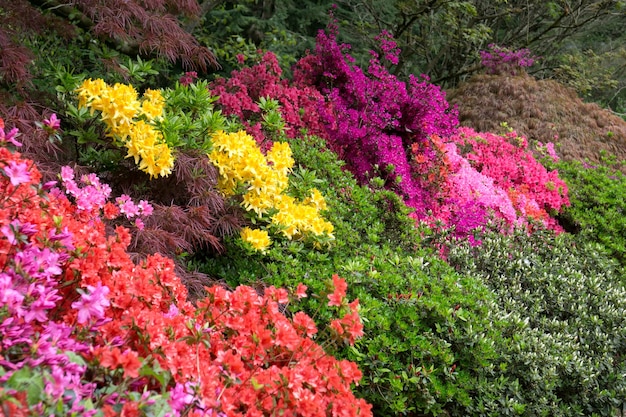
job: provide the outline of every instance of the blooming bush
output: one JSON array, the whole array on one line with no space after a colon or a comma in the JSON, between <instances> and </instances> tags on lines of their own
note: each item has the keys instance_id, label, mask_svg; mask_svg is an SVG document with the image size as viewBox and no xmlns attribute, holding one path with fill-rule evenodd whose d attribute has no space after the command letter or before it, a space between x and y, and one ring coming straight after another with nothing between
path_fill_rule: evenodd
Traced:
<instances>
[{"instance_id":1,"label":"blooming bush","mask_svg":"<svg viewBox=\"0 0 626 417\"><path fill-rule=\"evenodd\" d=\"M567 184L559 178L557 170L549 171L535 159L529 148L526 138L518 136L515 132L509 132L503 136L486 132L478 133L469 128L461 127L456 134L450 137L450 141L454 143L469 165L481 175L490 179L497 190L492 192L475 191L477 200L482 202L496 197L501 203L497 203L499 214L512 226L519 217L519 223L526 223L530 220L542 223L547 227L559 231L563 230L550 214L556 214L565 206L569 205ZM510 210L506 195L515 211ZM486 206L494 207L493 203Z\"/></svg>"},{"instance_id":2,"label":"blooming bush","mask_svg":"<svg viewBox=\"0 0 626 417\"><path fill-rule=\"evenodd\" d=\"M538 57L534 56L529 49L525 48L517 50L513 50L493 44L488 44L489 49L480 51L481 63L486 68L488 73L495 74L508 73L515 76L522 68L532 66Z\"/></svg>"},{"instance_id":3,"label":"blooming bush","mask_svg":"<svg viewBox=\"0 0 626 417\"><path fill-rule=\"evenodd\" d=\"M493 352L492 339L497 332L489 314L490 295L482 283L471 276L460 276L426 246L412 220L407 216L408 210L397 195L388 190L359 186L351 174L341 168L343 164L327 147L322 138L307 137L289 140L296 164L315 168L315 183L308 175L293 175L291 181L294 188L307 189L312 182L325 197L329 209L326 216L334 224L336 239L327 251L319 251L298 242L290 241L277 245L263 256L252 256L229 241L224 256L203 261L202 271L225 281L230 285L271 285L294 288L301 281L315 293L326 293L329 284L324 278L338 271L345 278L350 299L358 298L365 336L351 346L347 343L334 346L333 355L356 362L364 375L355 391L372 404L376 415L443 415L455 408L460 410L456 415L463 415L464 406L482 400L475 396L476 371L490 363ZM334 314L334 306L328 306L329 297L306 297L297 306L323 323Z\"/></svg>"},{"instance_id":4,"label":"blooming bush","mask_svg":"<svg viewBox=\"0 0 626 417\"><path fill-rule=\"evenodd\" d=\"M161 132L155 128L154 122L162 116L164 104L164 100L159 90L146 90L141 101L138 98L137 93L131 85L117 84L110 86L101 79L88 79L81 84L77 91L79 99L79 107L89 107L91 112L99 111L101 116L115 142L126 147L128 152L126 157L132 157L141 170L149 174L151 178L161 176L168 176L171 172L174 162L172 151L164 140Z\"/></svg>"},{"instance_id":5,"label":"blooming bush","mask_svg":"<svg viewBox=\"0 0 626 417\"><path fill-rule=\"evenodd\" d=\"M249 212L253 212L258 220L269 216L269 225L275 228L287 239L302 240L310 236L318 241L332 239L333 225L321 217L320 211L327 209L325 200L317 189L310 190L310 196L300 203L286 193L289 182L288 175L294 165L289 144L282 142L274 142L270 150L264 155L253 138L243 131L228 134L221 131L212 136L213 149L208 158L216 165L220 172L219 188L227 195L242 194L242 206ZM251 244L256 250L263 251L271 244L267 231L244 228L241 233L243 240Z\"/></svg>"},{"instance_id":6,"label":"blooming bush","mask_svg":"<svg viewBox=\"0 0 626 417\"><path fill-rule=\"evenodd\" d=\"M331 24L329 33L319 32L315 52L299 61L294 71L294 82L298 85L312 85L319 89L327 101L319 104L318 111L326 126L331 147L344 160L360 182L365 183L374 177L380 176L385 179L387 187L397 192L408 205L416 209L418 217L423 217L431 205L432 201L427 180L416 174L412 161L412 145L422 146L425 156L435 152L434 147L428 140L431 135L437 134L445 137L453 132L453 128L457 125L456 111L449 108L440 89L424 80L411 76L408 86L387 72L376 53L372 53L372 58L367 72L355 65L352 58L346 52L350 45L341 45L336 42L337 27ZM389 34L383 33L379 39L385 58L393 62L399 52Z\"/></svg>"},{"instance_id":7,"label":"blooming bush","mask_svg":"<svg viewBox=\"0 0 626 417\"><path fill-rule=\"evenodd\" d=\"M113 217L116 208L121 214L149 214L147 204L132 205L123 197L116 206L107 206L108 188L92 176L83 188L78 187L67 168L61 175L66 191L54 188L54 184L40 185L40 175L35 165L7 147L8 142L17 147L16 131L0 131L0 322L0 415L163 415L264 415L276 412L313 415L371 415L369 404L354 397L350 389L362 376L354 363L329 357L311 337L322 332L304 312L288 318L281 312L286 304L307 296L307 287L299 286L291 298L286 290L268 287L262 296L248 286L229 291L221 287L208 288L208 297L194 306L186 300L187 292L174 272L174 262L157 254L135 264L126 250L131 238L129 231L119 225L112 236L106 236L102 216ZM335 275L328 303L342 318L332 320L322 340L354 342L363 332L358 313L358 300L347 302L345 281ZM64 193L70 194L77 204L72 203Z\"/></svg>"},{"instance_id":8,"label":"blooming bush","mask_svg":"<svg viewBox=\"0 0 626 417\"><path fill-rule=\"evenodd\" d=\"M282 71L275 54L267 52L260 57L260 61L255 65L232 72L230 78L218 78L210 84L212 94L219 96L217 103L226 115L237 115L247 131L260 143L265 141L266 135L262 127L262 110L258 104L261 98L270 98L278 101L280 105L280 113L285 122L286 134L290 137L295 137L305 128L310 134L325 135L325 129L317 114L317 106L322 97L316 89L310 86L289 85L289 81L281 78Z\"/></svg>"},{"instance_id":9,"label":"blooming bush","mask_svg":"<svg viewBox=\"0 0 626 417\"><path fill-rule=\"evenodd\" d=\"M558 229L557 222L548 215L558 212L567 201L567 188L556 171L548 172L534 159L525 142L514 145L514 134L504 137L491 134L478 134L465 128L457 128L456 111L449 109L442 92L435 86L412 77L407 85L388 72L374 51L367 72L356 66L348 53L349 45L339 45L336 40L336 26L331 24L329 33L319 32L315 53L302 59L294 72L294 81L300 85L313 85L320 89L327 101L318 108L328 130L330 147L338 153L361 183L367 183L375 176L383 177L387 188L396 192L408 206L415 209L414 217L431 225L454 226L457 236L469 236L472 230L485 225L494 216L509 226L532 219ZM389 33L382 33L378 39L385 58L392 63L396 62L399 52Z\"/></svg>"}]
</instances>

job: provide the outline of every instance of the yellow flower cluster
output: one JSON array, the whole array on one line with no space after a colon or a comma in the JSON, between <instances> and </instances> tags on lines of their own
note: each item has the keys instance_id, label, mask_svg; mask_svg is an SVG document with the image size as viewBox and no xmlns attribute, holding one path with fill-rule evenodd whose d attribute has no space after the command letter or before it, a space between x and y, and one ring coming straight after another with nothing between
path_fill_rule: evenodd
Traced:
<instances>
[{"instance_id":1,"label":"yellow flower cluster","mask_svg":"<svg viewBox=\"0 0 626 417\"><path fill-rule=\"evenodd\" d=\"M289 185L288 176L294 164L290 146L286 143L275 142L265 156L261 151L252 137L245 132L227 133L220 131L213 135L212 140L213 151L209 154L209 158L219 170L220 176L218 187L227 195L234 195L243 189L242 206L248 211L254 211L258 217L262 218L271 212L270 219L271 224L278 227L282 234L289 239L299 239L309 235L333 237L333 225L321 217L319 212L326 209L326 203L319 190L313 189L310 196L301 203L284 193ZM255 245L262 246L247 230L241 238ZM262 243L270 244L268 239Z\"/></svg>"},{"instance_id":2,"label":"yellow flower cluster","mask_svg":"<svg viewBox=\"0 0 626 417\"><path fill-rule=\"evenodd\" d=\"M160 91L147 89L140 101L137 92L132 86L118 83L111 87L101 79L87 79L77 90L79 101L79 107L89 107L92 114L96 111L100 111L102 120L107 126L109 130L109 135L120 141L128 150L127 157L133 157L141 170L149 174L151 178L159 176L168 176L173 168L174 160L171 150L163 139L162 133L155 128L152 123L162 117L165 102Z\"/></svg>"},{"instance_id":3,"label":"yellow flower cluster","mask_svg":"<svg viewBox=\"0 0 626 417\"><path fill-rule=\"evenodd\" d=\"M258 229L253 229L246 227L241 230L241 236L244 241L249 243L257 250L263 252L270 246L271 242L267 231Z\"/></svg>"}]
</instances>

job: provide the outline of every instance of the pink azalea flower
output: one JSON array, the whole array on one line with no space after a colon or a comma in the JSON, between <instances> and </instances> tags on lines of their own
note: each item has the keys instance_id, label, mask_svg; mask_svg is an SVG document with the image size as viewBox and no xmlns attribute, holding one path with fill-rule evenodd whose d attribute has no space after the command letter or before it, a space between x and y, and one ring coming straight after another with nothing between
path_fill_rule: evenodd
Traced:
<instances>
[{"instance_id":1,"label":"pink azalea flower","mask_svg":"<svg viewBox=\"0 0 626 417\"><path fill-rule=\"evenodd\" d=\"M73 180L74 178L74 171L71 167L67 166L63 166L61 169L61 179L63 182L67 182Z\"/></svg>"},{"instance_id":2,"label":"pink azalea flower","mask_svg":"<svg viewBox=\"0 0 626 417\"><path fill-rule=\"evenodd\" d=\"M87 323L91 318L100 319L104 318L104 309L110 305L109 301L106 297L109 292L109 288L98 283L97 287L87 286L88 292L81 292L81 300L72 303L71 307L78 310L78 317L77 319L78 323L83 324Z\"/></svg>"},{"instance_id":3,"label":"pink azalea flower","mask_svg":"<svg viewBox=\"0 0 626 417\"><path fill-rule=\"evenodd\" d=\"M17 147L21 147L22 143L19 142L14 139L19 135L19 132L17 128L15 128L11 129L7 134L3 128L4 127L0 128L0 142L7 142L11 143Z\"/></svg>"},{"instance_id":4,"label":"pink azalea flower","mask_svg":"<svg viewBox=\"0 0 626 417\"><path fill-rule=\"evenodd\" d=\"M554 145L554 143L550 142L548 142L545 146L546 151L550 157L551 157L554 162L558 162L560 158L559 157L556 153Z\"/></svg>"},{"instance_id":5,"label":"pink azalea flower","mask_svg":"<svg viewBox=\"0 0 626 417\"><path fill-rule=\"evenodd\" d=\"M134 203L128 195L124 194L115 200L120 209L120 212L125 215L129 219L135 216L139 215L139 207L136 205Z\"/></svg>"},{"instance_id":6,"label":"pink azalea flower","mask_svg":"<svg viewBox=\"0 0 626 417\"><path fill-rule=\"evenodd\" d=\"M140 200L138 206L143 216L150 216L153 212L153 208L148 202L144 200Z\"/></svg>"},{"instance_id":7,"label":"pink azalea flower","mask_svg":"<svg viewBox=\"0 0 626 417\"><path fill-rule=\"evenodd\" d=\"M139 230L143 230L145 226L143 221L139 218L138 217L135 221L135 225Z\"/></svg>"},{"instance_id":8,"label":"pink azalea flower","mask_svg":"<svg viewBox=\"0 0 626 417\"><path fill-rule=\"evenodd\" d=\"M57 131L60 127L60 119L58 119L56 114L54 113L48 118L50 119L44 119L43 124L51 130Z\"/></svg>"},{"instance_id":9,"label":"pink azalea flower","mask_svg":"<svg viewBox=\"0 0 626 417\"><path fill-rule=\"evenodd\" d=\"M197 72L193 71L189 71L184 74L184 75L180 77L179 82L182 85L187 86L193 83L198 77Z\"/></svg>"},{"instance_id":10,"label":"pink azalea flower","mask_svg":"<svg viewBox=\"0 0 626 417\"><path fill-rule=\"evenodd\" d=\"M10 313L19 313L22 309L22 304L24 300L24 296L21 292L14 289L14 276L6 273L0 273L0 307L7 307Z\"/></svg>"},{"instance_id":11,"label":"pink azalea flower","mask_svg":"<svg viewBox=\"0 0 626 417\"><path fill-rule=\"evenodd\" d=\"M193 386L188 383L184 385L176 383L175 387L169 391L170 395L168 402L174 411L178 412L182 412L186 406L193 403L194 399L193 391Z\"/></svg>"},{"instance_id":12,"label":"pink azalea flower","mask_svg":"<svg viewBox=\"0 0 626 417\"><path fill-rule=\"evenodd\" d=\"M24 183L28 183L31 179L27 163L24 162L18 163L14 161L9 162L9 166L4 168L4 171L9 177L12 185L17 186Z\"/></svg>"}]
</instances>

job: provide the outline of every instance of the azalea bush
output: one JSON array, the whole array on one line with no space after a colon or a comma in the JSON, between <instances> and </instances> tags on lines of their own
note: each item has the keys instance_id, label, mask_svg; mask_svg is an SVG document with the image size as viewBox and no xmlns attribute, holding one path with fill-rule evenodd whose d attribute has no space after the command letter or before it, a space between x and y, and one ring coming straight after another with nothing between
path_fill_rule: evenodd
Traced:
<instances>
[{"instance_id":1,"label":"azalea bush","mask_svg":"<svg viewBox=\"0 0 626 417\"><path fill-rule=\"evenodd\" d=\"M327 305L340 318L331 318L329 326L319 327L304 312L285 317L282 306L311 295L302 284L292 293L270 286L261 294L245 285L232 291L216 285L208 290L208 296L193 305L187 299L187 291L174 272L174 262L156 253L136 263L126 250L132 238L129 230L119 225L111 236L106 234L104 220L120 214L149 215L150 207L146 202L132 203L124 198L115 203L107 202L111 190L94 176L85 176L77 183L69 166L61 172L59 188L51 183L42 185L36 165L9 148L21 145L16 139L17 131L0 129L1 214L0 219L0 318L0 412L4 415L121 415L142 413L148 415L203 415L207 413L264 415L274 412L294 413L305 412L315 415L370 415L370 406L352 395L351 388L362 376L354 363L329 356L311 337L319 333L320 342L353 344L363 334L358 301L346 299L347 282L338 276L328 279Z\"/></svg>"},{"instance_id":2,"label":"azalea bush","mask_svg":"<svg viewBox=\"0 0 626 417\"><path fill-rule=\"evenodd\" d=\"M363 185L378 176L384 180L385 187L397 193L408 206L416 209L412 217L433 227L454 227L456 236L472 238L472 231L485 226L492 219L499 219L509 226L530 221L541 222L555 229L559 227L553 217L567 202L567 188L556 171L548 172L535 160L525 140L514 135L502 136L478 133L457 126L458 122L455 109L450 108L439 88L415 77L404 83L388 72L382 62L396 63L400 52L390 34L384 32L377 38L383 57L373 51L368 70L360 69L348 53L349 45L338 45L336 27L331 23L328 31L319 33L315 51L299 61L294 72L294 84L299 85L313 85L323 94L325 101L319 103L319 114L326 126L329 144Z\"/></svg>"},{"instance_id":3,"label":"azalea bush","mask_svg":"<svg viewBox=\"0 0 626 417\"><path fill-rule=\"evenodd\" d=\"M481 63L487 70L489 74L507 74L516 75L526 67L530 67L537 61L538 57L533 55L529 49L525 48L514 50L491 43L488 46L488 50L480 50Z\"/></svg>"},{"instance_id":4,"label":"azalea bush","mask_svg":"<svg viewBox=\"0 0 626 417\"><path fill-rule=\"evenodd\" d=\"M213 151L209 154L209 158L220 171L219 189L229 196L239 193L239 189L244 188L241 205L249 212L253 213L255 222L264 223L285 238L298 240L313 239L316 245L334 239L332 224L322 218L319 212L326 209L325 199L317 189L311 188L309 196L300 203L286 192L289 185L289 174L294 164L289 144L285 142L274 142L270 150L264 155L253 138L244 131L228 134L221 131L212 136ZM267 229L251 229L247 227L242 230L242 238L256 250L265 251L271 243Z\"/></svg>"},{"instance_id":5,"label":"azalea bush","mask_svg":"<svg viewBox=\"0 0 626 417\"><path fill-rule=\"evenodd\" d=\"M79 99L79 107L88 107L91 112L99 111L108 129L107 134L112 137L114 143L125 146L128 151L126 157L132 157L141 170L153 177L170 175L174 162L172 151L164 140L161 132L154 128L155 120L162 117L164 102L161 92L157 90L145 90L141 102L138 98L137 93L132 86L124 84L117 84L110 86L100 79L94 80L88 79L81 84L77 91Z\"/></svg>"},{"instance_id":6,"label":"azalea bush","mask_svg":"<svg viewBox=\"0 0 626 417\"><path fill-rule=\"evenodd\" d=\"M521 225L530 222L538 222L547 227L558 231L562 230L553 216L569 205L567 184L559 177L558 170L547 170L533 155L526 139L511 131L503 135L476 132L470 128L461 127L449 140L445 147L448 160L454 167L450 171L448 190L449 194L445 196L445 187L441 195L451 203L465 206L473 203L484 210L488 209L509 226ZM485 216L475 223L484 226L488 222L489 216ZM461 226L462 222L456 220L447 224ZM449 208L442 213L455 213ZM463 211L455 215L462 219Z\"/></svg>"},{"instance_id":7,"label":"azalea bush","mask_svg":"<svg viewBox=\"0 0 626 417\"><path fill-rule=\"evenodd\" d=\"M414 145L424 147L429 157L433 157L436 152L435 146L430 143L429 136L437 134L444 137L452 133L457 123L456 111L448 106L443 92L426 80L411 76L408 85L389 73L383 65L378 54L373 53L368 70L361 69L347 53L350 46L337 44L337 27L331 23L328 33L319 32L315 51L300 60L294 70L294 84L304 86L314 86L323 94L325 101L318 104L318 112L326 127L330 146L347 165L361 183L367 183L370 179L378 176L384 179L387 187L398 193L408 206L415 208L419 217L423 217L431 205L432 198L428 189L428 179L416 174L412 161ZM385 59L397 63L399 51L388 33L382 33L379 39Z\"/></svg>"},{"instance_id":8,"label":"azalea bush","mask_svg":"<svg viewBox=\"0 0 626 417\"><path fill-rule=\"evenodd\" d=\"M455 273L436 253L425 248L414 222L408 215L408 209L396 194L384 188L380 181L373 181L369 187L359 186L352 175L342 169L343 163L327 147L323 139L307 136L289 140L296 166L287 191L295 194L314 185L325 197L327 207L326 218L333 224L335 239L327 249L320 251L296 241L277 241L264 253L249 254L230 239L226 241L227 251L219 258L197 259L197 265L203 272L223 279L230 285L268 285L292 287L301 281L316 293L326 293L328 284L324 277L337 272L347 281L349 298L358 298L365 336L352 347L347 344L333 346L333 353L357 363L364 375L355 392L373 405L374 414L381 415L415 414L437 415L452 410L466 410L475 400L478 369L489 366L494 353L491 344L497 328L489 317L490 293L477 279ZM305 311L318 322L328 321L334 313L324 299L309 297L292 307L296 311Z\"/></svg>"},{"instance_id":9,"label":"azalea bush","mask_svg":"<svg viewBox=\"0 0 626 417\"><path fill-rule=\"evenodd\" d=\"M322 97L318 90L312 86L302 86L290 84L289 80L281 78L282 70L278 63L276 55L271 52L266 52L258 58L258 62L253 65L232 72L229 78L218 78L210 83L210 89L213 94L219 97L217 103L225 115L237 116L245 128L260 144L272 138L271 131L266 128L268 118L264 115L263 106L258 103L263 99L274 99L280 107L280 115L284 121L285 133L288 137L297 137L303 129L312 134L325 135L325 128L317 113L318 104Z\"/></svg>"}]
</instances>

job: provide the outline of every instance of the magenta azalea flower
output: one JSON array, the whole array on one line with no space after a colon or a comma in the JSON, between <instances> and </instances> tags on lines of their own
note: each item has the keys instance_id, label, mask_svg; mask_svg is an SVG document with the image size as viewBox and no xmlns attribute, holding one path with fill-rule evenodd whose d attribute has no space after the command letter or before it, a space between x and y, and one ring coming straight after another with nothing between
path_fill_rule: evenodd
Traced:
<instances>
[{"instance_id":1,"label":"magenta azalea flower","mask_svg":"<svg viewBox=\"0 0 626 417\"><path fill-rule=\"evenodd\" d=\"M104 308L109 306L110 304L106 297L109 292L109 288L98 283L97 287L87 286L88 292L81 292L81 299L71 304L71 307L78 310L78 323L83 324L87 323L91 318L100 319L104 318Z\"/></svg>"},{"instance_id":2,"label":"magenta azalea flower","mask_svg":"<svg viewBox=\"0 0 626 417\"><path fill-rule=\"evenodd\" d=\"M43 124L51 130L55 131L59 129L60 127L60 119L58 119L56 114L54 113L48 118L50 119L44 119Z\"/></svg>"},{"instance_id":3,"label":"magenta azalea flower","mask_svg":"<svg viewBox=\"0 0 626 417\"><path fill-rule=\"evenodd\" d=\"M11 161L8 166L4 168L4 171L10 179L12 185L17 186L24 183L28 183L31 179L27 163L23 162L18 163L14 161Z\"/></svg>"}]
</instances>

